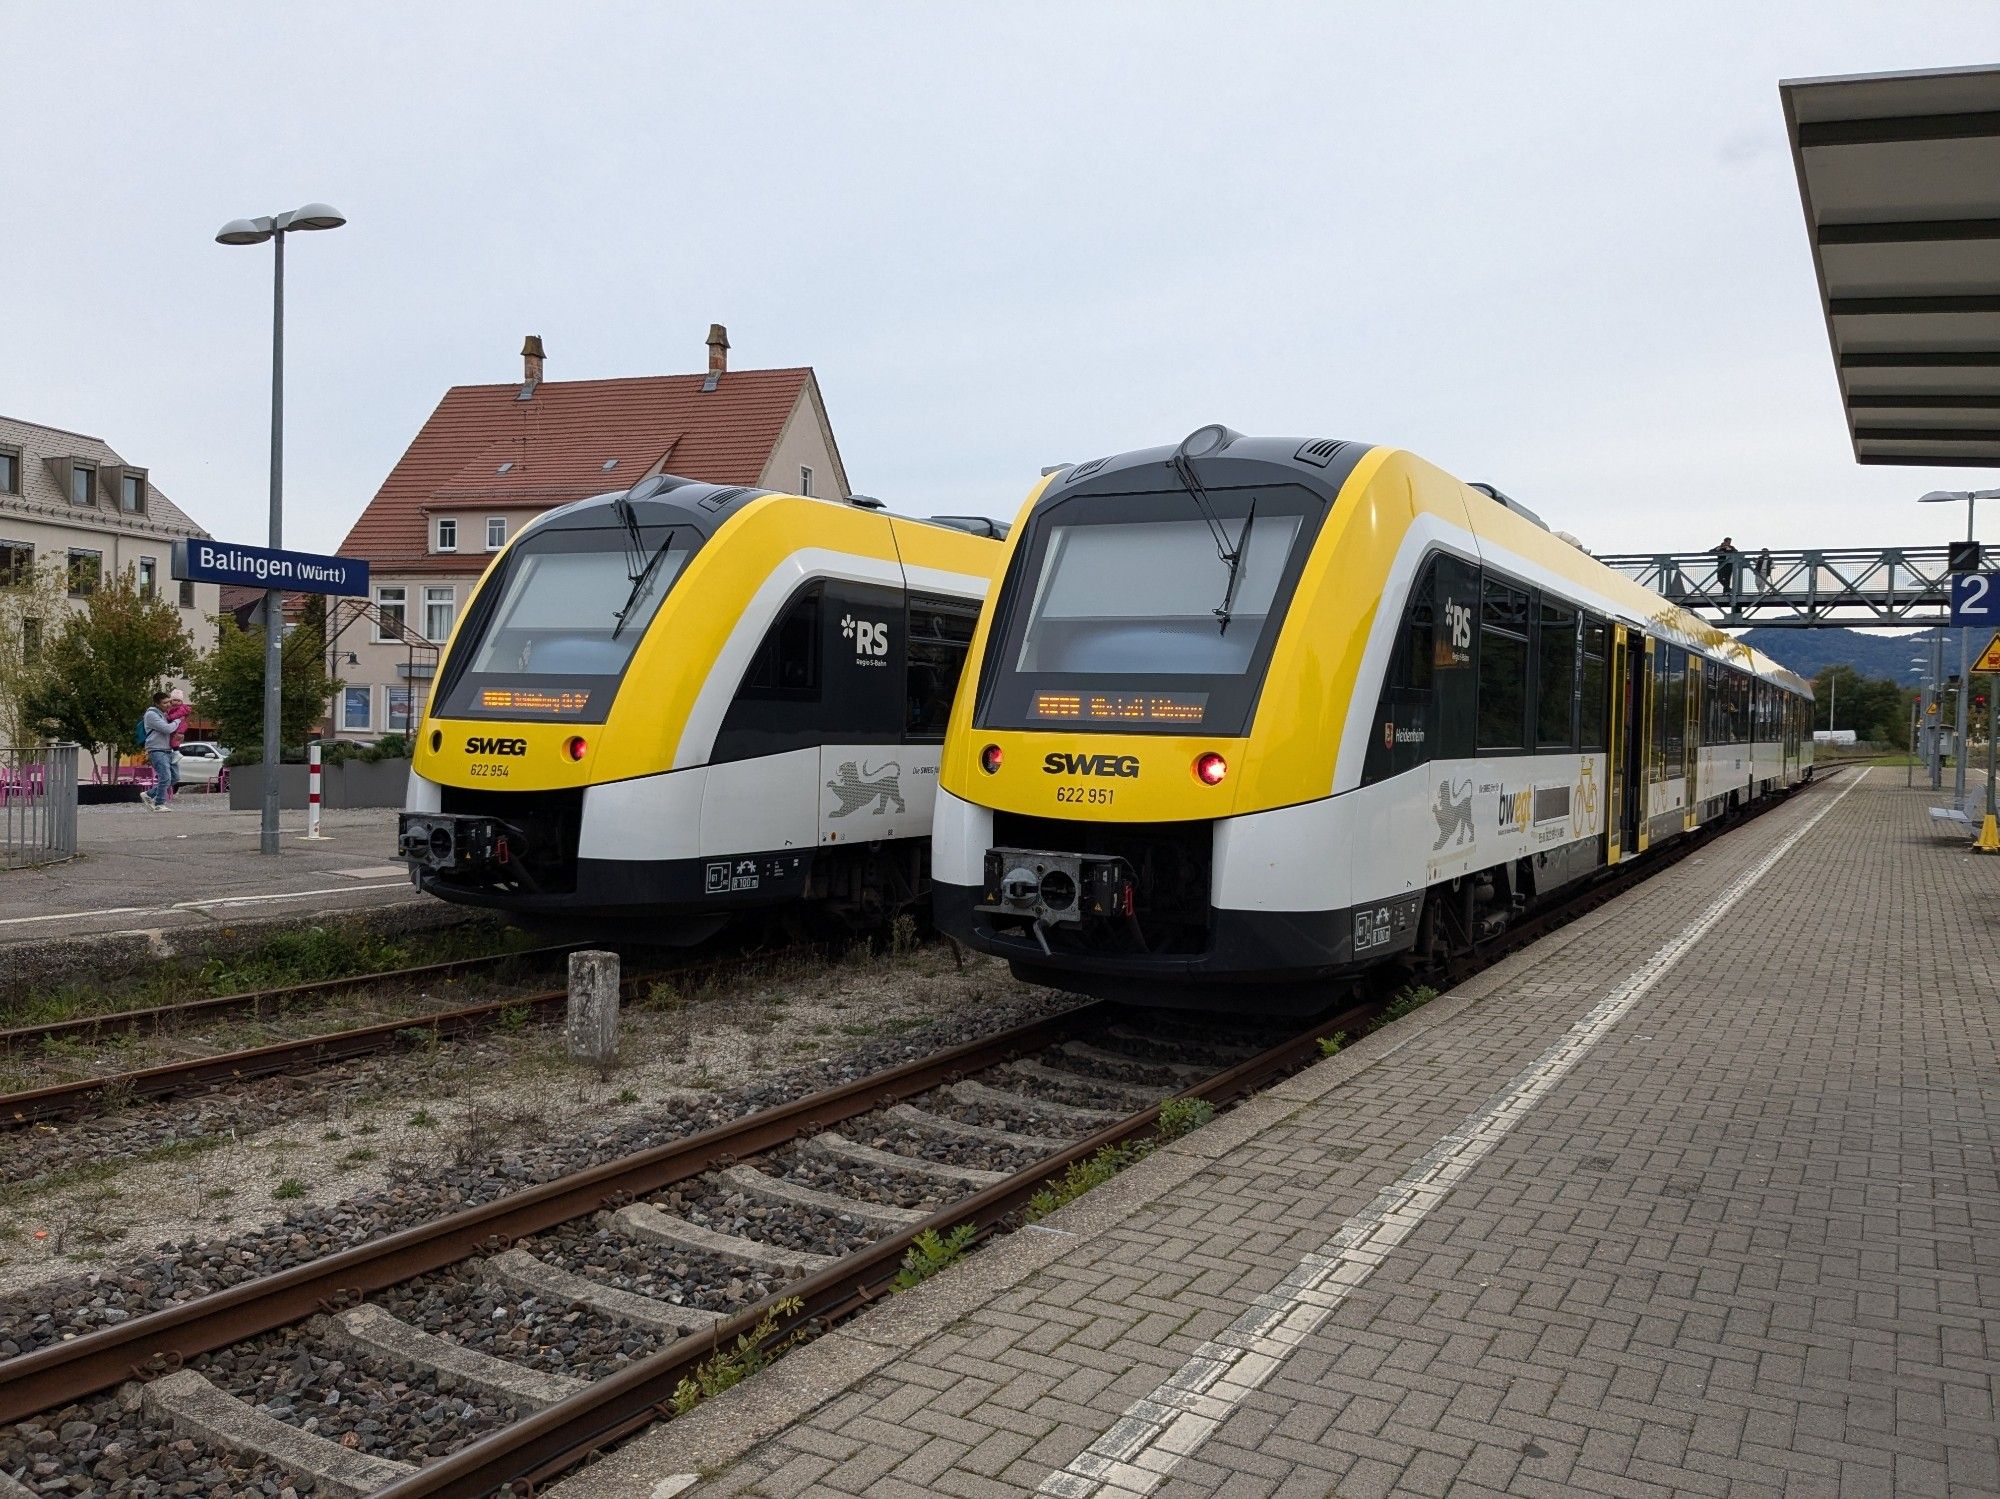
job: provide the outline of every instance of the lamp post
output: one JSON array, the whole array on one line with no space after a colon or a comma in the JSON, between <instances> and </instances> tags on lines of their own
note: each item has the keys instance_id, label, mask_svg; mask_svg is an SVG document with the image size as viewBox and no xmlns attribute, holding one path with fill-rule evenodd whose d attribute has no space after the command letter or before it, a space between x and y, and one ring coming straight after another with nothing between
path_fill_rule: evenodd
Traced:
<instances>
[{"instance_id":1,"label":"lamp post","mask_svg":"<svg viewBox=\"0 0 2000 1499\"><path fill-rule=\"evenodd\" d=\"M309 203L301 208L275 216L233 220L216 233L216 242L232 246L255 245L269 240L275 243L272 339L271 424L269 500L269 546L274 550L282 547L282 461L284 265L285 237L289 232L338 228L346 222L344 216L325 203ZM280 853L279 796L280 717L283 627L281 589L269 588L264 593L265 651L262 806L259 848L264 855Z\"/></svg>"}]
</instances>

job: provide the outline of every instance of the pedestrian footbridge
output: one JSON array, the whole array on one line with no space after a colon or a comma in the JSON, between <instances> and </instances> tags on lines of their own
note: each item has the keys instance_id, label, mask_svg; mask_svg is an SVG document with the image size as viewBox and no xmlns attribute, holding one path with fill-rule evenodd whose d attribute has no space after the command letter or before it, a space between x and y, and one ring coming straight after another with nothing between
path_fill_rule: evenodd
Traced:
<instances>
[{"instance_id":1,"label":"pedestrian footbridge","mask_svg":"<svg viewBox=\"0 0 2000 1499\"><path fill-rule=\"evenodd\" d=\"M1949 621L1951 585L1949 548L1921 547L1818 549L1733 553L1731 573L1721 576L1714 551L1603 555L1598 560L1722 627L1933 626Z\"/></svg>"}]
</instances>

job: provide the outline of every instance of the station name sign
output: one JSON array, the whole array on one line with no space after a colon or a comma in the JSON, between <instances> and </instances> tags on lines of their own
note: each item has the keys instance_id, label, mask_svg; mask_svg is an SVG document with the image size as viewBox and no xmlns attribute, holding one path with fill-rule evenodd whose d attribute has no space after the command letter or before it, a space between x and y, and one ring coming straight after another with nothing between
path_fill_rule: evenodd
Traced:
<instances>
[{"instance_id":1,"label":"station name sign","mask_svg":"<svg viewBox=\"0 0 2000 1499\"><path fill-rule=\"evenodd\" d=\"M336 556L292 552L196 538L174 543L171 568L174 579L345 596L366 596L368 591L368 563L362 560Z\"/></svg>"}]
</instances>

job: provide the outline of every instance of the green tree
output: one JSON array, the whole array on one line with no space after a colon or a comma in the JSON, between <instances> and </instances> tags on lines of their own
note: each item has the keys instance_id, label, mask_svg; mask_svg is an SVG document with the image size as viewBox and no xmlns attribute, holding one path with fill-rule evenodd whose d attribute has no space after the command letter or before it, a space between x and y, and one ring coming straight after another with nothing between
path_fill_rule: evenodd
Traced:
<instances>
[{"instance_id":1,"label":"green tree","mask_svg":"<svg viewBox=\"0 0 2000 1499\"><path fill-rule=\"evenodd\" d=\"M1849 665L1837 664L1823 668L1814 679L1815 729L1852 729L1858 739L1908 749L1911 693L1891 680L1864 677Z\"/></svg>"},{"instance_id":2,"label":"green tree","mask_svg":"<svg viewBox=\"0 0 2000 1499\"><path fill-rule=\"evenodd\" d=\"M0 587L0 744L27 745L39 737L39 731L24 712L26 694L36 675L44 645L61 627L69 612L67 573L64 561L46 561L9 586Z\"/></svg>"},{"instance_id":3,"label":"green tree","mask_svg":"<svg viewBox=\"0 0 2000 1499\"><path fill-rule=\"evenodd\" d=\"M220 740L239 755L262 759L265 631L260 627L245 631L231 615L218 616L218 637L215 649L194 666L192 673L194 707L214 724ZM342 685L326 672L323 600L313 598L300 619L285 636L281 647L280 738L282 751L302 750L309 733L319 725L329 699Z\"/></svg>"},{"instance_id":4,"label":"green tree","mask_svg":"<svg viewBox=\"0 0 2000 1499\"><path fill-rule=\"evenodd\" d=\"M83 609L70 611L36 654L21 696L22 721L38 735L76 741L95 757L102 751L107 772L115 766L117 755L134 748L134 731L153 694L167 680L186 671L195 653L176 606L155 594L141 593L131 568L122 574L98 583Z\"/></svg>"}]
</instances>

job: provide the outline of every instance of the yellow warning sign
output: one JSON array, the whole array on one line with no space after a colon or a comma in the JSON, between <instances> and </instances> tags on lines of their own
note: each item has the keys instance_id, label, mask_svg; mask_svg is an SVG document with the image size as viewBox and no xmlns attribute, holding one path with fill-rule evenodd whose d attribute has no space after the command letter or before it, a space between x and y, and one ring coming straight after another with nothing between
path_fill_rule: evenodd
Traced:
<instances>
[{"instance_id":1,"label":"yellow warning sign","mask_svg":"<svg viewBox=\"0 0 2000 1499\"><path fill-rule=\"evenodd\" d=\"M1971 668L1975 672L2000 672L2000 631L1996 631L1993 637Z\"/></svg>"}]
</instances>

